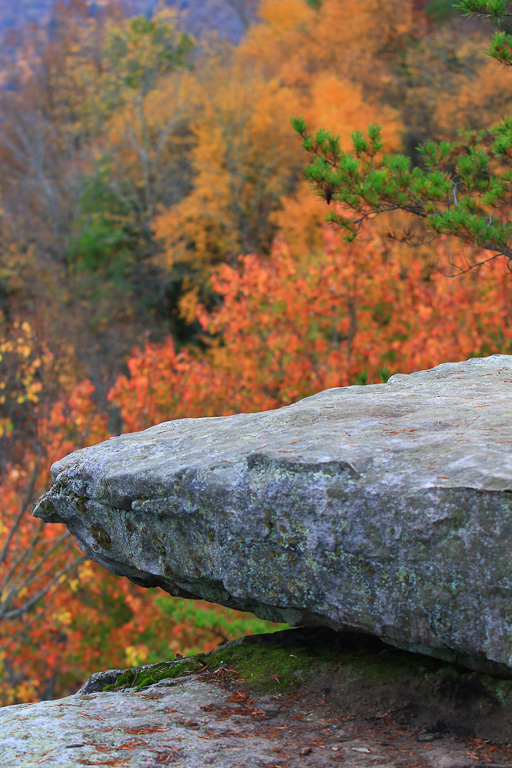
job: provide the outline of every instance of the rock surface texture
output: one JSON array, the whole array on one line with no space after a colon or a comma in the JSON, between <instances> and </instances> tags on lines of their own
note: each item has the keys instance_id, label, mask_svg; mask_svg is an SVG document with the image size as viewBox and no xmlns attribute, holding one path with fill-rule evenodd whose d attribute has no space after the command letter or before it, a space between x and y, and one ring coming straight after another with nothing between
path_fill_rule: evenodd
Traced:
<instances>
[{"instance_id":1,"label":"rock surface texture","mask_svg":"<svg viewBox=\"0 0 512 768\"><path fill-rule=\"evenodd\" d=\"M512 356L496 356L453 363L410 375L394 375L387 384L332 389L271 412L167 422L140 433L123 435L67 456L53 465L53 486L37 504L35 514L49 522L64 522L87 555L108 569L147 587L159 586L174 595L202 598L292 625L321 625L376 635L394 646L458 662L485 672L512 678Z\"/></svg>"},{"instance_id":2,"label":"rock surface texture","mask_svg":"<svg viewBox=\"0 0 512 768\"><path fill-rule=\"evenodd\" d=\"M287 631L233 642L208 655L129 670L120 676L120 670L95 674L76 695L55 701L0 708L0 765L8 768L118 766L129 768L156 768L161 765L203 768L210 765L220 768L331 768L338 765L380 768L468 768L490 764L503 768L512 765L512 748L490 742L508 740L512 723L512 681L501 681L442 662L393 649L368 636L362 638L318 628ZM471 737L475 729L483 738ZM102 691L106 683L113 690Z\"/></svg>"}]
</instances>

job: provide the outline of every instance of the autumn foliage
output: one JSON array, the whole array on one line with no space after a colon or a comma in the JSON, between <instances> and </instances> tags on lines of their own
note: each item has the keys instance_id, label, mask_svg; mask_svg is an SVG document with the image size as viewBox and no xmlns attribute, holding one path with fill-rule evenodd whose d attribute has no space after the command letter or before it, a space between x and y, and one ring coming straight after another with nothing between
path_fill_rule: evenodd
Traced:
<instances>
[{"instance_id":1,"label":"autumn foliage","mask_svg":"<svg viewBox=\"0 0 512 768\"><path fill-rule=\"evenodd\" d=\"M109 393L110 400L120 409L125 427L132 432L162 421L176 418L219 415L276 408L330 387L385 380L393 372L407 372L435 366L441 362L512 350L512 285L505 266L499 262L453 280L432 269L426 276L419 261L404 269L402 252L374 232L354 244L344 245L335 233L327 229L323 251L317 254L313 263L301 262L284 243L276 241L269 259L253 255L242 257L238 266L221 265L212 278L212 286L221 299L218 308L210 312L198 305L197 316L208 342L206 350L183 348L178 352L172 339L136 350L128 362L129 376L121 376ZM439 252L446 250L446 243L439 244Z\"/></svg>"},{"instance_id":2,"label":"autumn foliage","mask_svg":"<svg viewBox=\"0 0 512 768\"><path fill-rule=\"evenodd\" d=\"M393 224L383 216L349 246L323 221L323 202L311 195L302 173L305 158L288 119L302 113L309 124L342 133L341 146L351 132L381 121L388 147L419 163L416 146L429 137L453 139L467 115L474 131L502 117L512 83L483 64L484 36L479 26L437 9L435 16L413 0L322 0L261 0L259 17L236 48L216 38L197 42L180 31L178 19L166 10L148 20L127 18L118 6L93 17L82 0L71 1L57 28L29 37L16 60L6 63L0 95L3 117L0 127L0 498L0 705L73 693L93 671L162 660L176 653L213 649L218 643L245 633L270 630L276 626L206 603L175 599L154 590L143 590L85 560L61 525L42 526L29 514L33 501L50 485L49 464L77 448L166 420L275 409L327 388L383 382L394 372L408 372L477 355L512 352L512 278L498 260L454 279L445 274L486 254L468 248L464 253L448 237L412 250L393 236Z\"/></svg>"}]
</instances>

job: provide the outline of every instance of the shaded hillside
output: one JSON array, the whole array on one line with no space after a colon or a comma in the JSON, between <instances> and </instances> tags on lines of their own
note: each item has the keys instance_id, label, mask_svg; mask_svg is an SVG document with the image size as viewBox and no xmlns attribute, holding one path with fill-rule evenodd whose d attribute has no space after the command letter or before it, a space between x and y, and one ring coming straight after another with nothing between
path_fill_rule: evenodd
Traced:
<instances>
[{"instance_id":1,"label":"shaded hillside","mask_svg":"<svg viewBox=\"0 0 512 768\"><path fill-rule=\"evenodd\" d=\"M234 42L238 42L243 35L247 24L254 16L258 0L167 0L167 5L178 9L182 15L184 25L188 31L198 36L212 30ZM58 0L0 0L0 34L16 33L28 23L45 24L55 19L55 8ZM129 13L136 14L140 13L151 14L158 7L158 0L120 0L119 4ZM105 4L104 0L90 0L88 4L92 14L98 13Z\"/></svg>"}]
</instances>

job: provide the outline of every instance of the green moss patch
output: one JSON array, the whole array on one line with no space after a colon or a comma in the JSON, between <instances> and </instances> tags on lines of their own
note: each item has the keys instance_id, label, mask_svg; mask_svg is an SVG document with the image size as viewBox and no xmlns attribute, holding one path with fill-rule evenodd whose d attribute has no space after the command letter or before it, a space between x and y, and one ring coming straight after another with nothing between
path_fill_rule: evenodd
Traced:
<instances>
[{"instance_id":1,"label":"green moss patch","mask_svg":"<svg viewBox=\"0 0 512 768\"><path fill-rule=\"evenodd\" d=\"M271 692L277 689L282 690L288 690L303 686L318 669L322 662L318 659L306 648L298 648L290 650L278 645L269 647L242 644L219 649L214 655L206 660L211 671L216 671L222 666L235 670L237 680L261 692Z\"/></svg>"},{"instance_id":2,"label":"green moss patch","mask_svg":"<svg viewBox=\"0 0 512 768\"><path fill-rule=\"evenodd\" d=\"M512 680L503 680L475 672L448 662L395 649L375 638L348 633L342 634L319 628L313 629L287 630L270 634L250 636L221 646L218 650L190 658L171 661L125 671L117 677L115 684L106 685L102 690L140 689L166 679L174 679L197 673L215 673L222 668L230 671L235 681L260 693L285 692L303 688L313 681L328 678L331 685L341 690L364 686L375 691L397 690L403 687L423 689L436 699L462 704L472 702L512 707Z\"/></svg>"},{"instance_id":3,"label":"green moss patch","mask_svg":"<svg viewBox=\"0 0 512 768\"><path fill-rule=\"evenodd\" d=\"M204 670L204 665L200 660L200 655L192 658L177 662L173 661L126 670L116 678L115 683L104 686L102 690L107 691L119 690L129 688L134 688L137 690L147 687L165 679L172 679L199 672Z\"/></svg>"}]
</instances>

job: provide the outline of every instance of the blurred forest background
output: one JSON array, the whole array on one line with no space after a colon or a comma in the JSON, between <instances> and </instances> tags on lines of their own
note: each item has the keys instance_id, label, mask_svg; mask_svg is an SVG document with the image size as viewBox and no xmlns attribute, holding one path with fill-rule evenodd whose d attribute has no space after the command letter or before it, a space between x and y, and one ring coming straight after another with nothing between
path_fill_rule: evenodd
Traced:
<instances>
[{"instance_id":1,"label":"blurred forest background","mask_svg":"<svg viewBox=\"0 0 512 768\"><path fill-rule=\"evenodd\" d=\"M61 526L42 526L30 516L31 503L49 486L49 464L74 449L165 420L277 408L326 388L386 380L391 373L413 371L447 361L512 350L512 279L499 260L455 278L446 277L472 257L447 238L412 249L392 237L394 222L380 217L350 246L323 221L325 202L310 193L301 173L306 159L288 118L303 113L309 125L339 132L348 141L350 132L380 121L388 149L403 152L419 163L416 146L427 139L455 138L458 130L486 127L507 114L512 94L512 75L484 55L489 31L482 24L462 19L447 0L232 0L176 3L25 0L0 0L2 46L0 93L0 705L64 695L75 690L94 671L161 660L173 654L212 649L223 640L272 627L262 621L204 603L178 600L133 585L84 560Z\"/></svg>"}]
</instances>

